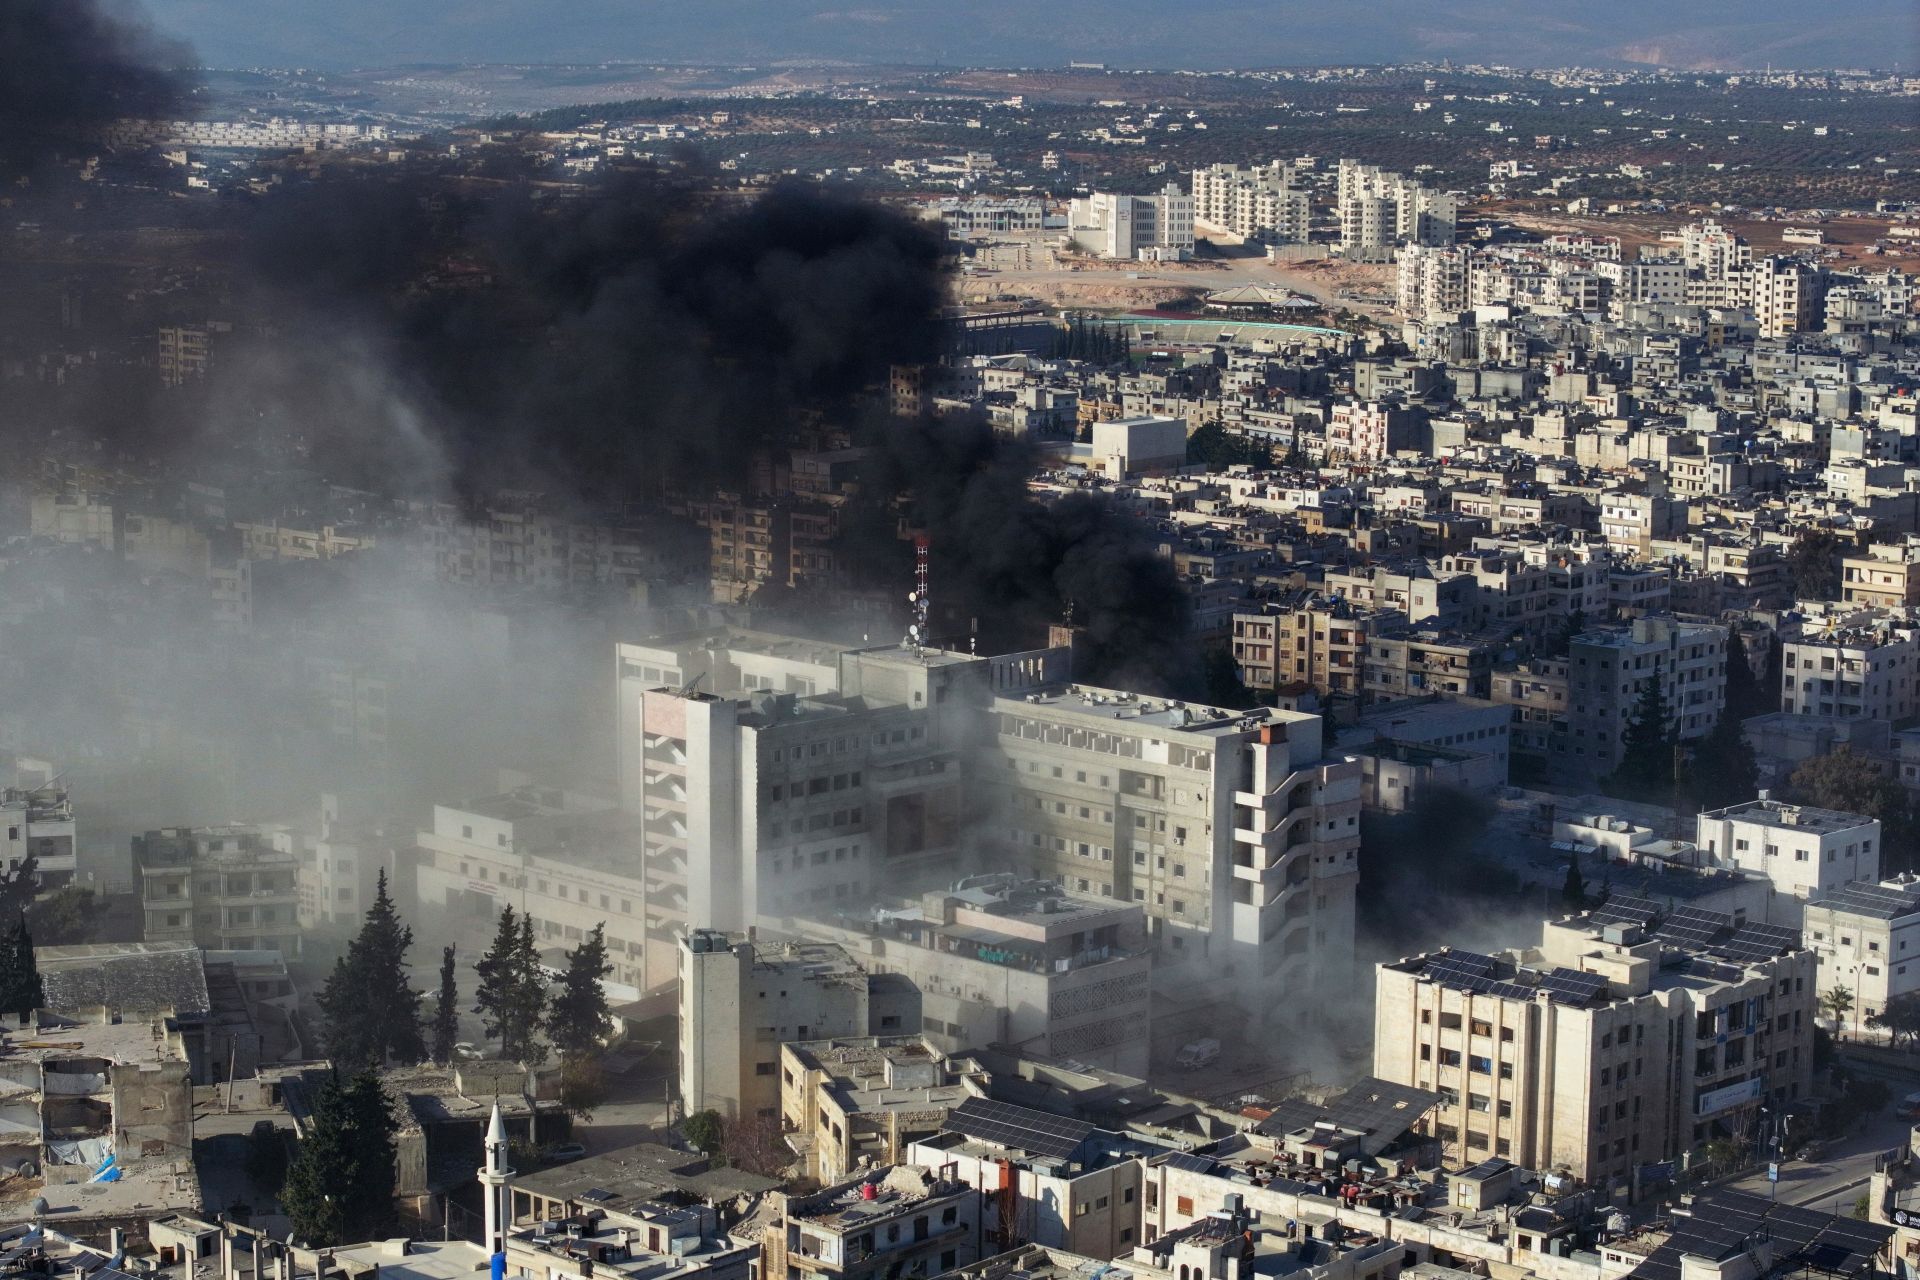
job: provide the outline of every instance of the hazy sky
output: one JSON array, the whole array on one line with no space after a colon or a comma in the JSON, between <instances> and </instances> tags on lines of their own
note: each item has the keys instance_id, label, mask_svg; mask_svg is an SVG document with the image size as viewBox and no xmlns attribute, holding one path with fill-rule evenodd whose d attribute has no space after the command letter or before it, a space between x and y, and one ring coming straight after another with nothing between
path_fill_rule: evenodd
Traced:
<instances>
[{"instance_id":1,"label":"hazy sky","mask_svg":"<svg viewBox=\"0 0 1920 1280\"><path fill-rule=\"evenodd\" d=\"M1451 57L1523 65L1654 63L1692 67L1914 66L1920 59L1920 8L1911 0L1851 0L1842 22L1817 19L1825 7L1800 0L1438 0L1045 0L495 0L147 0L158 27L191 42L212 65L383 65L406 61L540 61L627 60L771 62L784 59L1056 66L1070 59L1106 61L1116 65L1207 68Z\"/></svg>"}]
</instances>

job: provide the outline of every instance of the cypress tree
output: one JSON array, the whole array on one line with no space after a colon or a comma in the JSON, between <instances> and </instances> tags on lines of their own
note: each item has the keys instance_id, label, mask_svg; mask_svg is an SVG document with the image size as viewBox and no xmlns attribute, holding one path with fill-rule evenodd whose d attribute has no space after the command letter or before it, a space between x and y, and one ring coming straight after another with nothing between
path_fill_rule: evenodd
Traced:
<instances>
[{"instance_id":1,"label":"cypress tree","mask_svg":"<svg viewBox=\"0 0 1920 1280\"><path fill-rule=\"evenodd\" d=\"M451 1061L458 1036L458 999L456 973L456 949L452 944L443 948L443 958L440 974L440 983L433 1023L432 1057L434 1061L444 1064Z\"/></svg>"},{"instance_id":2,"label":"cypress tree","mask_svg":"<svg viewBox=\"0 0 1920 1280\"><path fill-rule=\"evenodd\" d=\"M289 1168L278 1199L291 1222L293 1238L315 1248L384 1238L390 1233L394 1217L396 1127L388 1099L377 1077L371 1071L358 1074L344 1088L335 1077L318 1090L307 1135Z\"/></svg>"},{"instance_id":3,"label":"cypress tree","mask_svg":"<svg viewBox=\"0 0 1920 1280\"><path fill-rule=\"evenodd\" d=\"M0 1012L14 1015L24 1024L45 1002L44 984L38 969L31 936L24 912L21 912L0 957Z\"/></svg>"},{"instance_id":4,"label":"cypress tree","mask_svg":"<svg viewBox=\"0 0 1920 1280\"><path fill-rule=\"evenodd\" d=\"M610 1012L602 981L614 968L605 956L604 924L599 924L589 933L579 946L568 952L566 970L547 1016L546 1028L549 1039L566 1062L597 1052L610 1021Z\"/></svg>"},{"instance_id":5,"label":"cypress tree","mask_svg":"<svg viewBox=\"0 0 1920 1280\"><path fill-rule=\"evenodd\" d=\"M535 1065L546 1056L537 1036L545 1006L545 979L540 970L530 920L503 906L493 944L474 968L481 979L475 1002L485 1019L485 1036L499 1040L503 1058Z\"/></svg>"},{"instance_id":6,"label":"cypress tree","mask_svg":"<svg viewBox=\"0 0 1920 1280\"><path fill-rule=\"evenodd\" d=\"M427 1057L421 1027L420 994L412 988L405 966L405 956L411 945L412 930L401 923L387 890L385 870L380 871L375 901L366 913L361 931L338 961L319 998L329 1051L337 1063L354 1070L394 1061L411 1064Z\"/></svg>"}]
</instances>

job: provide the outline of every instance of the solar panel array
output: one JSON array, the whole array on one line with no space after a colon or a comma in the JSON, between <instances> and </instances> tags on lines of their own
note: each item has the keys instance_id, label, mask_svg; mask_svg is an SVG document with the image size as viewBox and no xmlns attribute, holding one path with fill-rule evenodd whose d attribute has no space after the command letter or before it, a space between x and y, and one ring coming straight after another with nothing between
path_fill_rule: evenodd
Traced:
<instances>
[{"instance_id":1,"label":"solar panel array","mask_svg":"<svg viewBox=\"0 0 1920 1280\"><path fill-rule=\"evenodd\" d=\"M1182 1152L1169 1157L1161 1163L1166 1167L1178 1171L1205 1175L1213 1172L1217 1162L1211 1159L1189 1153Z\"/></svg>"},{"instance_id":2,"label":"solar panel array","mask_svg":"<svg viewBox=\"0 0 1920 1280\"><path fill-rule=\"evenodd\" d=\"M1817 901L1888 919L1897 918L1920 910L1920 902L1912 890L1891 889L1881 885L1869 883L1856 883L1844 885L1821 896Z\"/></svg>"},{"instance_id":3,"label":"solar panel array","mask_svg":"<svg viewBox=\"0 0 1920 1280\"><path fill-rule=\"evenodd\" d=\"M1447 949L1428 958L1421 969L1422 975L1444 986L1476 994L1488 992L1495 983L1494 975L1497 971L1497 963L1492 957L1472 952Z\"/></svg>"},{"instance_id":4,"label":"solar panel array","mask_svg":"<svg viewBox=\"0 0 1920 1280\"><path fill-rule=\"evenodd\" d=\"M1723 1258L1759 1234L1771 1236L1776 1268L1800 1258L1805 1266L1831 1274L1849 1275L1863 1269L1893 1236L1894 1228L1776 1202L1751 1193L1723 1189L1698 1194L1690 1214L1674 1216L1670 1237L1630 1274L1630 1280L1679 1280L1683 1255Z\"/></svg>"},{"instance_id":5,"label":"solar panel array","mask_svg":"<svg viewBox=\"0 0 1920 1280\"><path fill-rule=\"evenodd\" d=\"M1602 976L1564 967L1555 967L1542 977L1540 985L1548 994L1550 1000L1576 1006L1585 1006L1606 992L1607 980Z\"/></svg>"},{"instance_id":6,"label":"solar panel array","mask_svg":"<svg viewBox=\"0 0 1920 1280\"><path fill-rule=\"evenodd\" d=\"M1695 949L1705 950L1734 923L1731 916L1694 907L1678 907L1666 918L1655 932L1662 940Z\"/></svg>"},{"instance_id":7,"label":"solar panel array","mask_svg":"<svg viewBox=\"0 0 1920 1280\"><path fill-rule=\"evenodd\" d=\"M1088 1123L989 1099L970 1097L949 1113L949 1127L970 1137L1047 1158L1065 1160L1073 1156L1095 1129Z\"/></svg>"},{"instance_id":8,"label":"solar panel array","mask_svg":"<svg viewBox=\"0 0 1920 1280\"><path fill-rule=\"evenodd\" d=\"M1634 924L1649 926L1662 914L1662 908L1652 901L1624 894L1615 893L1609 896L1605 903L1589 912L1590 920L1602 924Z\"/></svg>"},{"instance_id":9,"label":"solar panel array","mask_svg":"<svg viewBox=\"0 0 1920 1280\"><path fill-rule=\"evenodd\" d=\"M1731 937L1713 948L1728 959L1743 963L1763 962L1800 947L1800 936L1796 931L1772 924L1742 923Z\"/></svg>"}]
</instances>

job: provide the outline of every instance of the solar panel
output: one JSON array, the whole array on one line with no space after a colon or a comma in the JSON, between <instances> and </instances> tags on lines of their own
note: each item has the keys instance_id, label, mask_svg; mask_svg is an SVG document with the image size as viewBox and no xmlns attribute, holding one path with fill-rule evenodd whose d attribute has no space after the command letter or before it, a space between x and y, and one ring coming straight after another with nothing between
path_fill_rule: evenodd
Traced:
<instances>
[{"instance_id":1,"label":"solar panel","mask_svg":"<svg viewBox=\"0 0 1920 1280\"><path fill-rule=\"evenodd\" d=\"M949 1127L970 1137L1048 1158L1065 1160L1071 1157L1094 1131L1094 1125L990 1099L969 1098L949 1113Z\"/></svg>"},{"instance_id":2,"label":"solar panel","mask_svg":"<svg viewBox=\"0 0 1920 1280\"><path fill-rule=\"evenodd\" d=\"M1776 925L1747 923L1738 927L1731 937L1716 946L1716 950L1730 959L1747 963L1764 961L1798 948L1800 944L1800 936L1795 931Z\"/></svg>"},{"instance_id":3,"label":"solar panel","mask_svg":"<svg viewBox=\"0 0 1920 1280\"><path fill-rule=\"evenodd\" d=\"M1655 932L1664 940L1697 949L1704 949L1710 946L1718 936L1733 926L1732 916L1688 906L1675 909Z\"/></svg>"},{"instance_id":4,"label":"solar panel","mask_svg":"<svg viewBox=\"0 0 1920 1280\"><path fill-rule=\"evenodd\" d=\"M1548 993L1550 999L1561 1003L1579 1006L1587 1005L1607 990L1607 980L1602 976L1564 967L1556 967L1542 977L1540 987Z\"/></svg>"},{"instance_id":5,"label":"solar panel","mask_svg":"<svg viewBox=\"0 0 1920 1280\"><path fill-rule=\"evenodd\" d=\"M1682 1256L1689 1254L1711 1258L1725 1257L1762 1232L1772 1239L1774 1263L1779 1270L1814 1268L1832 1274L1851 1274L1870 1262L1893 1235L1894 1228L1773 1202L1751 1193L1722 1189L1698 1194L1690 1212L1673 1216L1669 1238L1630 1274L1632 1280L1679 1280Z\"/></svg>"},{"instance_id":6,"label":"solar panel","mask_svg":"<svg viewBox=\"0 0 1920 1280\"><path fill-rule=\"evenodd\" d=\"M1593 909L1588 915L1593 922L1604 924L1613 923L1649 925L1660 916L1661 912L1659 905L1649 900L1628 895L1615 893L1602 905Z\"/></svg>"},{"instance_id":7,"label":"solar panel","mask_svg":"<svg viewBox=\"0 0 1920 1280\"><path fill-rule=\"evenodd\" d=\"M1531 1000L1536 993L1536 989L1517 982L1493 982L1488 988L1486 993L1499 998L1519 1000Z\"/></svg>"},{"instance_id":8,"label":"solar panel","mask_svg":"<svg viewBox=\"0 0 1920 1280\"><path fill-rule=\"evenodd\" d=\"M1161 1162L1164 1166L1178 1171L1205 1175L1211 1173L1216 1166L1216 1162L1210 1159L1189 1153L1182 1152L1169 1157Z\"/></svg>"}]
</instances>

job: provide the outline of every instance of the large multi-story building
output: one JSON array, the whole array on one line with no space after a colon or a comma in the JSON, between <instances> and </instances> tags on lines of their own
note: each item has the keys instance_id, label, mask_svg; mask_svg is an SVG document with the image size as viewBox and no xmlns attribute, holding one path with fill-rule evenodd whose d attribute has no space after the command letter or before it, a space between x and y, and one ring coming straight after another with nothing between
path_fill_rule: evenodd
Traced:
<instances>
[{"instance_id":1,"label":"large multi-story building","mask_svg":"<svg viewBox=\"0 0 1920 1280\"><path fill-rule=\"evenodd\" d=\"M685 868L689 922L741 930L761 918L822 920L861 907L884 895L918 894L966 871L1030 873L1079 894L1139 905L1161 961L1193 961L1212 971L1337 981L1351 962L1358 837L1359 765L1325 758L1319 717L1290 711L1230 711L1066 683L1067 647L989 658L907 647L834 651L820 645L781 649L764 637L713 633L656 646L621 646L619 671L623 803L641 815L645 866L663 858ZM709 674L720 690L753 679L813 689L745 694L689 691Z\"/></svg>"},{"instance_id":2,"label":"large multi-story building","mask_svg":"<svg viewBox=\"0 0 1920 1280\"><path fill-rule=\"evenodd\" d=\"M298 879L300 857L290 832L249 826L223 826L206 828L165 828L133 837L134 869L139 876L145 938L148 942L189 941L209 950L274 950L297 956L301 946Z\"/></svg>"},{"instance_id":3,"label":"large multi-story building","mask_svg":"<svg viewBox=\"0 0 1920 1280\"><path fill-rule=\"evenodd\" d=\"M1457 207L1456 197L1390 171L1348 160L1341 160L1336 178L1341 252L1355 260L1390 261L1398 245L1444 246L1453 244Z\"/></svg>"},{"instance_id":4,"label":"large multi-story building","mask_svg":"<svg viewBox=\"0 0 1920 1280\"><path fill-rule=\"evenodd\" d=\"M1467 246L1406 244L1399 249L1397 259L1396 292L1397 308L1402 315L1414 318L1452 317L1469 309L1473 251Z\"/></svg>"},{"instance_id":5,"label":"large multi-story building","mask_svg":"<svg viewBox=\"0 0 1920 1280\"><path fill-rule=\"evenodd\" d=\"M1171 182L1159 194L1140 196L1100 192L1071 201L1068 230L1073 244L1080 251L1107 258L1182 259L1191 255L1194 247L1194 197Z\"/></svg>"},{"instance_id":6,"label":"large multi-story building","mask_svg":"<svg viewBox=\"0 0 1920 1280\"><path fill-rule=\"evenodd\" d=\"M1773 884L1768 913L1769 922L1798 928L1803 904L1854 882L1878 880L1880 865L1881 822L1867 816L1763 799L1701 813L1697 819L1696 845L1714 863L1765 876Z\"/></svg>"},{"instance_id":7,"label":"large multi-story building","mask_svg":"<svg viewBox=\"0 0 1920 1280\"><path fill-rule=\"evenodd\" d=\"M1191 177L1195 220L1246 240L1285 243L1303 242L1308 238L1310 205L1307 193L1294 187L1292 168L1282 162L1246 167L1230 164L1216 164L1194 170Z\"/></svg>"},{"instance_id":8,"label":"large multi-story building","mask_svg":"<svg viewBox=\"0 0 1920 1280\"><path fill-rule=\"evenodd\" d=\"M1685 622L1669 617L1641 617L1625 628L1596 629L1572 637L1568 660L1569 682L1565 732L1548 737L1555 767L1586 781L1611 773L1621 760L1622 738L1639 705L1643 684L1657 680L1674 736L1685 742L1710 734L1724 707L1728 629L1716 624Z\"/></svg>"},{"instance_id":9,"label":"large multi-story building","mask_svg":"<svg viewBox=\"0 0 1920 1280\"><path fill-rule=\"evenodd\" d=\"M781 1051L781 1115L784 1132L794 1134L805 1174L823 1184L839 1182L861 1166L882 1166L901 1162L910 1142L944 1131L948 1112L981 1088L972 1063L953 1063L923 1036L837 1038L785 1044Z\"/></svg>"},{"instance_id":10,"label":"large multi-story building","mask_svg":"<svg viewBox=\"0 0 1920 1280\"><path fill-rule=\"evenodd\" d=\"M1374 1073L1387 1080L1439 1091L1443 1104L1421 1122L1452 1164L1499 1158L1603 1187L1627 1187L1636 1166L1679 1157L1718 1137L1745 1137L1760 1106L1785 1106L1807 1097L1811 1086L1817 993L1815 956L1788 930L1685 907L1664 915L1651 905L1627 899L1595 913L1544 924L1539 947L1495 956L1446 950L1378 966Z\"/></svg>"},{"instance_id":11,"label":"large multi-story building","mask_svg":"<svg viewBox=\"0 0 1920 1280\"><path fill-rule=\"evenodd\" d=\"M1359 764L1327 757L1320 716L1274 709L1237 712L1153 699L1122 691L1070 686L1061 690L995 698L993 751L983 762L993 823L1003 831L1008 856L1074 888L1142 905L1163 964L1192 963L1209 973L1246 975L1277 1004L1291 987L1342 982L1352 962L1358 860Z\"/></svg>"},{"instance_id":12,"label":"large multi-story building","mask_svg":"<svg viewBox=\"0 0 1920 1280\"><path fill-rule=\"evenodd\" d=\"M1781 705L1784 712L1830 716L1846 719L1908 720L1920 711L1920 629L1907 620L1903 609L1895 614L1876 611L1811 620L1785 630L1781 638Z\"/></svg>"},{"instance_id":13,"label":"large multi-story building","mask_svg":"<svg viewBox=\"0 0 1920 1280\"><path fill-rule=\"evenodd\" d=\"M671 878L671 865L640 860L640 821L610 802L546 787L529 786L457 806L435 805L431 827L419 831L414 840L414 881L419 902L462 931L484 933L505 906L530 919L538 944L549 949L571 949L597 926L604 926L610 986L618 999L630 1000L672 982L676 976L675 945L686 919L684 881Z\"/></svg>"}]
</instances>

